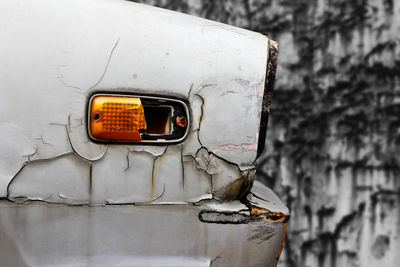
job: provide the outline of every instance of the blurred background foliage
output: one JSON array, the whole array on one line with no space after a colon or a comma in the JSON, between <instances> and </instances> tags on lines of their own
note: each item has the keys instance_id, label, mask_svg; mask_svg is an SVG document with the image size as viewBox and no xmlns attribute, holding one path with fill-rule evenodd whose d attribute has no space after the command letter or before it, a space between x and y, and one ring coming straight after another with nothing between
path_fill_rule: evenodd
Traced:
<instances>
[{"instance_id":1,"label":"blurred background foliage","mask_svg":"<svg viewBox=\"0 0 400 267\"><path fill-rule=\"evenodd\" d=\"M211 0L143 0L135 1L190 14L268 34L273 39L279 42L278 72L267 137L266 151L258 161L257 178L272 188L291 208L291 216L285 248L279 266L326 266L330 267L349 266L400 266L396 257L400 250L400 181L400 90L399 86L400 68L399 40L400 36L400 1L386 0Z\"/></svg>"}]
</instances>

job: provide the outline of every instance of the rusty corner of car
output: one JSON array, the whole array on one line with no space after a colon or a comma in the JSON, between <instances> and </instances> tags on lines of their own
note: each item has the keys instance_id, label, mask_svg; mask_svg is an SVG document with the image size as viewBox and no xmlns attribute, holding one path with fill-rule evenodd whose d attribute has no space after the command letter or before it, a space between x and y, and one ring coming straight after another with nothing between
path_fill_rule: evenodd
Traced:
<instances>
[{"instance_id":1,"label":"rusty corner of car","mask_svg":"<svg viewBox=\"0 0 400 267\"><path fill-rule=\"evenodd\" d=\"M286 223L289 219L290 215L286 214L282 212L277 212L271 211L265 208L259 207L249 203L246 203L247 208L248 207L250 211L250 215L254 218L262 218L268 221L273 222L279 222Z\"/></svg>"},{"instance_id":2,"label":"rusty corner of car","mask_svg":"<svg viewBox=\"0 0 400 267\"><path fill-rule=\"evenodd\" d=\"M103 259L102 264L134 262L143 265L159 266L161 262L185 262L187 267L197 263L223 266L242 265L274 267L282 247L289 210L274 192L255 179L257 157L263 152L277 66L278 44L267 37L241 29L197 18L136 4L126 5L117 1L74 1L64 0L50 9L46 0L23 6L5 1L0 4L4 13L5 65L10 66L10 72L2 72L8 87L4 87L5 121L0 124L2 135L0 154L7 161L0 169L0 235L7 237L0 242L5 247L0 254L5 265L14 266L24 261L27 265L45 266L55 262L63 262L67 265L93 265ZM18 66L21 48L24 52L24 60L36 65ZM44 24L49 38L39 38ZM15 39L15 31L30 33ZM18 16L22 12L30 15L21 21ZM191 62L196 62L195 68L184 69ZM18 79L21 72L28 74L22 79ZM191 37L182 43L182 35Z\"/></svg>"},{"instance_id":3,"label":"rusty corner of car","mask_svg":"<svg viewBox=\"0 0 400 267\"><path fill-rule=\"evenodd\" d=\"M262 105L261 118L259 134L259 139L257 153L257 158L259 158L264 150L267 130L270 109L272 102L274 88L277 68L277 62L278 58L279 46L277 42L270 39L268 35L265 35L268 40L268 57L266 65L266 72Z\"/></svg>"},{"instance_id":4,"label":"rusty corner of car","mask_svg":"<svg viewBox=\"0 0 400 267\"><path fill-rule=\"evenodd\" d=\"M286 224L288 221L290 216L281 212L273 212L266 209L253 206L249 204L248 209L245 209L237 211L226 211L210 210L206 209L200 211L199 216L199 220L204 223L227 224L248 224L254 222L258 222L262 221L274 223L282 223Z\"/></svg>"},{"instance_id":5,"label":"rusty corner of car","mask_svg":"<svg viewBox=\"0 0 400 267\"><path fill-rule=\"evenodd\" d=\"M228 208L218 207L202 209L199 213L199 220L204 223L227 224L248 224L254 222L259 222L280 223L285 224L285 229L291 215L285 213L281 211L273 211L263 207L258 206L253 203L246 197L239 200L231 201L230 204L236 202L236 208L230 209ZM203 204L207 204L206 202L217 201L214 199L210 200L204 200ZM217 205L221 204L222 207L224 203L228 203L230 202L217 202ZM241 205L241 208L238 207Z\"/></svg>"},{"instance_id":6,"label":"rusty corner of car","mask_svg":"<svg viewBox=\"0 0 400 267\"><path fill-rule=\"evenodd\" d=\"M266 74L264 90L263 102L263 113L265 112L269 113L270 111L270 106L271 106L274 87L276 75L277 67L277 63L279 47L278 43L276 41L272 40L266 35L268 39L268 58L266 68Z\"/></svg>"}]
</instances>

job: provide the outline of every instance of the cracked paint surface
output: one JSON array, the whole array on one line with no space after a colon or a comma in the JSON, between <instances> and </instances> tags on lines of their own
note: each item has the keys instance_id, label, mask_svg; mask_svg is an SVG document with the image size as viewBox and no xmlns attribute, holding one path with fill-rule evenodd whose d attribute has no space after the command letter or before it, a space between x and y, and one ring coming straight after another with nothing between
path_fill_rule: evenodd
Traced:
<instances>
[{"instance_id":1,"label":"cracked paint surface","mask_svg":"<svg viewBox=\"0 0 400 267\"><path fill-rule=\"evenodd\" d=\"M25 1L0 2L0 28L4 34L4 48L0 52L1 63L8 67L0 69L0 88L2 95L0 107L0 206L2 210L0 218L0 235L6 235L3 240L12 240L4 251L18 247L19 258L26 264L42 266L54 263L53 255L41 258L42 252L52 246L62 251L54 241L35 225L39 222L59 240L69 240L59 228L64 227L73 231L71 240L91 251L76 251L76 246L69 246L62 256L68 262L79 265L86 259L86 265L93 265L105 259L95 258L108 248L111 254L121 251L131 255L130 247L120 238L123 232L134 234L145 243L153 240L133 231L148 224L148 220L162 221L161 217L166 214L166 229L177 228L173 216L186 218L180 222L191 226L193 219L204 233L200 245L192 243L194 232L186 235L185 243L172 245L194 254L198 263L204 261L205 266L226 264L233 261L231 248L221 245L247 242L261 245L255 250L251 246L243 252L242 261L249 257L272 266L276 265L277 244L281 243L283 224L272 219L279 212L288 214L287 209L272 192L257 193L257 183L253 184L263 98L260 89L264 87L268 56L268 38L260 34L197 18L122 1L56 1L45 0L28 6ZM90 96L99 91L110 93L143 94L179 98L187 102L190 109L190 133L182 143L171 145L98 144L91 141L87 133L87 106ZM32 250L11 235L20 227L27 229L23 235L28 245L38 239L48 240ZM153 239L169 243L173 238L165 238L161 227L156 229ZM239 224L243 221L246 225L221 229L219 224ZM138 206L149 206L155 213L142 213ZM251 205L262 208L266 213L255 214ZM219 242L211 232L224 235ZM118 258L119 262L133 260L127 256ZM151 259L142 253L141 264ZM116 230L108 224L108 220L115 220ZM255 252L269 251L257 259ZM239 231L238 237L229 237L232 231ZM103 248L100 242L101 237L108 242ZM63 221L46 219L61 216ZM133 211L122 206L137 206ZM118 246L114 247L113 239L118 240ZM26 228L21 225L21 221L27 221ZM165 213L169 205L172 213ZM258 198L259 193L268 200ZM189 263L193 258L181 260ZM67 258L74 253L79 256Z\"/></svg>"},{"instance_id":2,"label":"cracked paint surface","mask_svg":"<svg viewBox=\"0 0 400 267\"><path fill-rule=\"evenodd\" d=\"M6 46L10 48L3 58L10 68L1 72L3 89L11 92L4 95L7 112L3 113L1 127L8 128L0 142L2 148L0 157L7 159L1 167L0 193L11 200L39 199L54 203L84 204L131 203L139 202L160 203L189 202L209 198L224 200L237 199L242 189L249 190L253 182L262 102L258 89L265 79L268 39L261 35L204 20L128 3L113 5L115 1L100 1L89 15L86 11L91 1L73 4L80 7L79 12L63 1L56 5L66 5L61 13L52 1L44 1L49 7L22 7L18 4L12 5L7 19ZM92 143L87 136L86 121L86 108L88 96L97 91L142 93L182 97L188 101L191 111L191 133L181 145L161 146L108 145ZM161 25L160 34L168 33L168 38L149 33L151 25L139 23L147 20L150 13L154 19L153 24ZM42 27L48 20L38 20L34 28L29 21L45 16L54 23ZM146 49L149 44L163 40L163 46L156 49ZM23 56L15 56L23 43L31 43L30 47L25 47ZM21 73L21 66L26 76L16 81L11 73ZM64 23L68 16L79 18L79 22ZM109 20L118 13L119 20L109 25ZM13 37L24 32L23 42ZM23 101L23 106L11 104L20 102L22 97L30 101ZM19 20L18 29L11 26L14 20ZM30 18L22 18L26 11L30 13ZM106 28L99 32L102 24L108 24ZM186 73L177 79L175 73ZM189 37L182 42L181 34ZM18 142L16 147L6 146ZM190 62L191 70L186 69ZM180 27L178 22L186 26Z\"/></svg>"}]
</instances>

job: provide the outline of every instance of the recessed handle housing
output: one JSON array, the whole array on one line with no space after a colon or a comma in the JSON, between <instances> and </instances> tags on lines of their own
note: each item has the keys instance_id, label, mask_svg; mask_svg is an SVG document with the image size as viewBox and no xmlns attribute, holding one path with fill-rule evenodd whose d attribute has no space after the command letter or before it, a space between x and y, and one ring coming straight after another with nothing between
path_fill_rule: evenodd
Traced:
<instances>
[{"instance_id":1,"label":"recessed handle housing","mask_svg":"<svg viewBox=\"0 0 400 267\"><path fill-rule=\"evenodd\" d=\"M88 106L88 132L89 136L93 141L111 143L117 142L130 143L176 143L180 142L186 137L189 127L190 118L188 108L185 102L181 100L170 98L154 96L131 95L115 94L95 94L90 98Z\"/></svg>"}]
</instances>

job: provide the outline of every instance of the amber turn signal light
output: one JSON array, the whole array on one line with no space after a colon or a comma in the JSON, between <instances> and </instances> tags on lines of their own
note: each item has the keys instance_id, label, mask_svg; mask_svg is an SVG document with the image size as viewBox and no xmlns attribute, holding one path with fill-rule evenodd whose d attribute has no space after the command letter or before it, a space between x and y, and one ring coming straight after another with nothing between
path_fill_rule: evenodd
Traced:
<instances>
[{"instance_id":1,"label":"amber turn signal light","mask_svg":"<svg viewBox=\"0 0 400 267\"><path fill-rule=\"evenodd\" d=\"M145 130L147 127L144 113L144 109L140 98L136 97L120 96L109 96L99 95L92 98L90 103L89 120L90 134L92 138L99 140L111 140L134 141L141 141L142 139L139 130Z\"/></svg>"}]
</instances>

